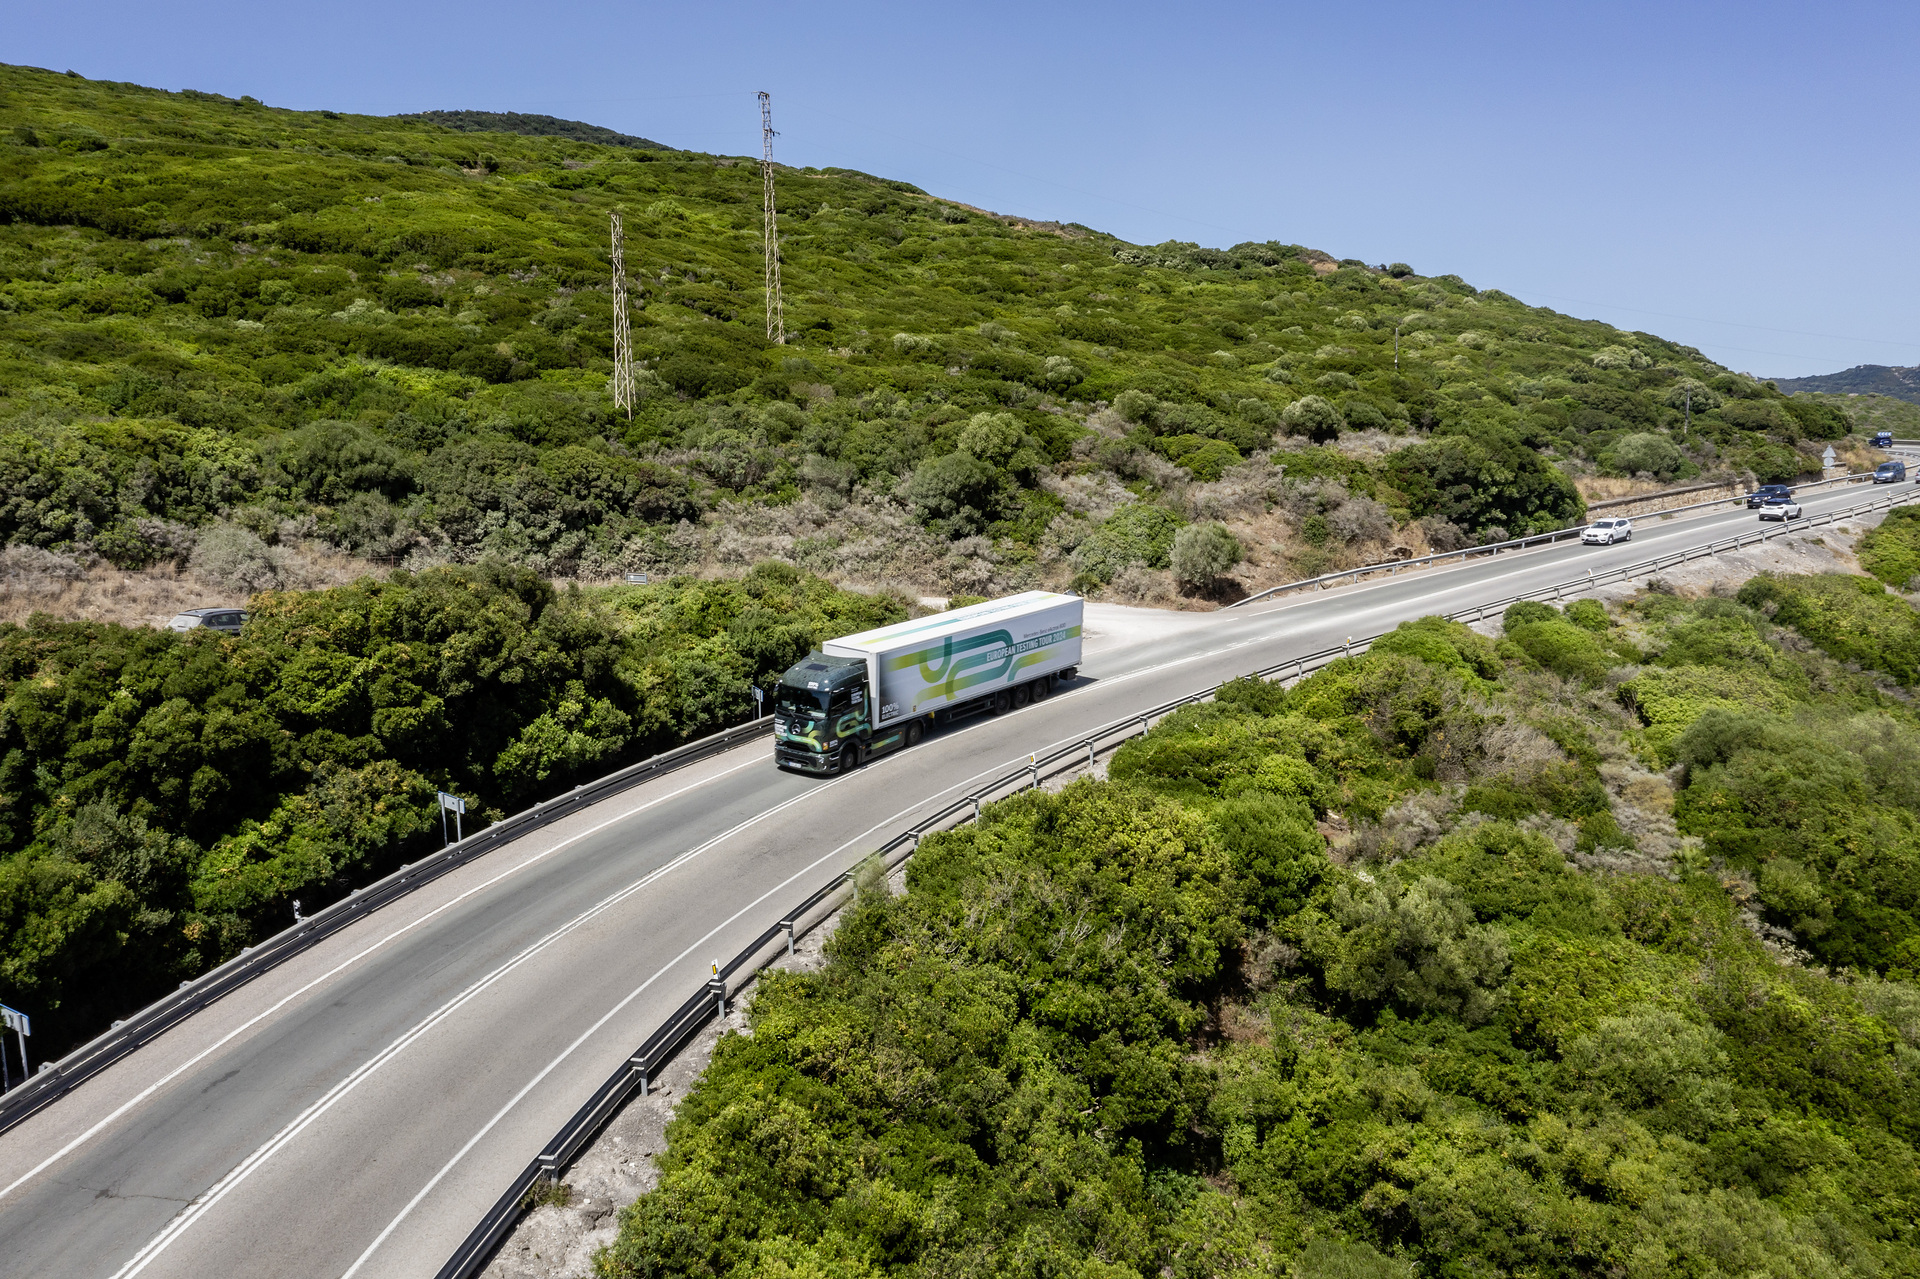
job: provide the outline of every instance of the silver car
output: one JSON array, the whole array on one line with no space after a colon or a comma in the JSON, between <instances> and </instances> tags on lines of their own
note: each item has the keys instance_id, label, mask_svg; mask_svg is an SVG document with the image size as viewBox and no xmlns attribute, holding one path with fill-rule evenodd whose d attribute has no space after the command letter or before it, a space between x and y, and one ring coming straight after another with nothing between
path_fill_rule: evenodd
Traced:
<instances>
[{"instance_id":1,"label":"silver car","mask_svg":"<svg viewBox=\"0 0 1920 1279\"><path fill-rule=\"evenodd\" d=\"M1603 544L1610 545L1618 541L1630 541L1632 534L1631 520L1627 518L1611 518L1598 520L1589 525L1584 531L1581 538L1582 544Z\"/></svg>"},{"instance_id":2,"label":"silver car","mask_svg":"<svg viewBox=\"0 0 1920 1279\"><path fill-rule=\"evenodd\" d=\"M1790 498L1780 497L1770 497L1760 507L1758 517L1761 521L1778 520L1783 522L1801 517L1802 511L1800 504Z\"/></svg>"},{"instance_id":3,"label":"silver car","mask_svg":"<svg viewBox=\"0 0 1920 1279\"><path fill-rule=\"evenodd\" d=\"M247 616L246 611L230 608L198 608L180 612L168 624L168 629L182 632L203 628L236 635L240 632Z\"/></svg>"}]
</instances>

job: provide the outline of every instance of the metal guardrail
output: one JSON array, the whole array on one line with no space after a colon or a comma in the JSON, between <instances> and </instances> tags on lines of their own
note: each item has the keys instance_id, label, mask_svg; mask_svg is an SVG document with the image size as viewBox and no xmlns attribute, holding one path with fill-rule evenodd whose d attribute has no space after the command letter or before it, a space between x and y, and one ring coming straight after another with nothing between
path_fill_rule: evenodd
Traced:
<instances>
[{"instance_id":1,"label":"metal guardrail","mask_svg":"<svg viewBox=\"0 0 1920 1279\"><path fill-rule=\"evenodd\" d=\"M255 946L135 1013L0 1096L0 1133L5 1131L187 1017L321 941L349 923L400 898L480 854L636 784L694 762L771 730L769 715L651 757L538 804L367 885Z\"/></svg>"},{"instance_id":2,"label":"metal guardrail","mask_svg":"<svg viewBox=\"0 0 1920 1279\"><path fill-rule=\"evenodd\" d=\"M1381 562L1275 586L1228 604L1224 608L1241 607L1282 593L1311 588L1324 589L1333 584L1383 572L1394 575L1401 570L1434 564L1449 559L1466 559L1551 543L1581 535L1589 525L1582 524L1544 534L1402 560ZM1678 513L1746 501L1749 495L1744 493L1649 513L1643 518L1664 518ZM1827 485L1865 482L1873 477L1870 471L1808 482L1791 488L1794 493ZM1656 495L1645 495L1637 500L1645 500Z\"/></svg>"},{"instance_id":3,"label":"metal guardrail","mask_svg":"<svg viewBox=\"0 0 1920 1279\"><path fill-rule=\"evenodd\" d=\"M767 947L784 938L789 957L796 939L832 912L814 913L849 886L857 872L848 870L816 890L746 946L686 1000L594 1093L515 1179L437 1274L436 1279L472 1279L518 1220L530 1190L542 1180L554 1180L635 1092L645 1095L651 1078L708 1022L724 1014L730 996L770 962ZM1039 786L1042 781L1096 760L1178 709L1216 696L1216 686L1114 721L998 777L882 843L875 851L889 873L911 856L924 836L977 820L986 802ZM1502 609L1523 599L1553 597L1760 542L1805 528L1920 499L1920 490L1904 494L1663 555L1625 568L1609 570L1445 615L1451 620L1480 622L1490 609ZM1248 672L1255 678L1301 678L1343 657L1367 651L1385 632ZM737 986L728 983L745 969L750 972Z\"/></svg>"}]
</instances>

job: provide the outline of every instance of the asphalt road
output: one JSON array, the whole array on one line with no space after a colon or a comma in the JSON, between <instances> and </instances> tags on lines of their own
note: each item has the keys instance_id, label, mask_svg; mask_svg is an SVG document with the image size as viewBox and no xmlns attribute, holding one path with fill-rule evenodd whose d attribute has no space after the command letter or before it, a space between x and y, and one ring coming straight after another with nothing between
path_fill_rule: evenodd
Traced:
<instances>
[{"instance_id":1,"label":"asphalt road","mask_svg":"<svg viewBox=\"0 0 1920 1279\"><path fill-rule=\"evenodd\" d=\"M0 1138L0 1276L431 1276L509 1181L577 1106L704 977L807 892L923 813L1019 760L1135 710L1425 614L1452 611L1756 527L1754 514L1743 509L1704 517L1639 520L1633 541L1609 548L1562 544L1221 613L1182 615L1132 633L1093 614L1080 684L1015 714L958 725L840 780L810 779L775 771L763 740L605 801L473 862L352 926L169 1031ZM1856 504L1888 490L1854 486L1807 497L1808 514Z\"/></svg>"}]
</instances>

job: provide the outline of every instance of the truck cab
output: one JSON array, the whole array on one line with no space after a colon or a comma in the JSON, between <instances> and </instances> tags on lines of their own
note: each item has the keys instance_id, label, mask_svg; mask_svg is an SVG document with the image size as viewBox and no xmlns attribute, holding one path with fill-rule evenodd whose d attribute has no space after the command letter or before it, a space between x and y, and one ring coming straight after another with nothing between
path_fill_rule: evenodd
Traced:
<instances>
[{"instance_id":1,"label":"truck cab","mask_svg":"<svg viewBox=\"0 0 1920 1279\"><path fill-rule=\"evenodd\" d=\"M849 771L871 755L915 743L924 729L918 720L890 728L876 738L872 728L872 698L868 683L868 664L862 659L833 656L816 650L784 675L775 690L773 731L776 764L808 773L829 774Z\"/></svg>"}]
</instances>

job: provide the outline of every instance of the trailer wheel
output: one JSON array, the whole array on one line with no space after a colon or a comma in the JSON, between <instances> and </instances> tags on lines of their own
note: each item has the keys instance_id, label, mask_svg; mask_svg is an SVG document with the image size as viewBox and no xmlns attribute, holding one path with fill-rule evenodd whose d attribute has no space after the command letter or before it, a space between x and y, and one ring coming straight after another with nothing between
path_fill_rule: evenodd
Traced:
<instances>
[{"instance_id":1,"label":"trailer wheel","mask_svg":"<svg viewBox=\"0 0 1920 1279\"><path fill-rule=\"evenodd\" d=\"M1053 690L1053 676L1049 675L1042 677L1031 684L1033 701L1039 701L1049 696Z\"/></svg>"},{"instance_id":2,"label":"trailer wheel","mask_svg":"<svg viewBox=\"0 0 1920 1279\"><path fill-rule=\"evenodd\" d=\"M994 693L989 704L989 713L997 716L1006 713L1011 707L1011 695L1004 689Z\"/></svg>"},{"instance_id":3,"label":"trailer wheel","mask_svg":"<svg viewBox=\"0 0 1920 1279\"><path fill-rule=\"evenodd\" d=\"M1011 690L1012 705L1016 709L1023 708L1029 704L1032 699L1032 690L1030 685L1022 684Z\"/></svg>"}]
</instances>

